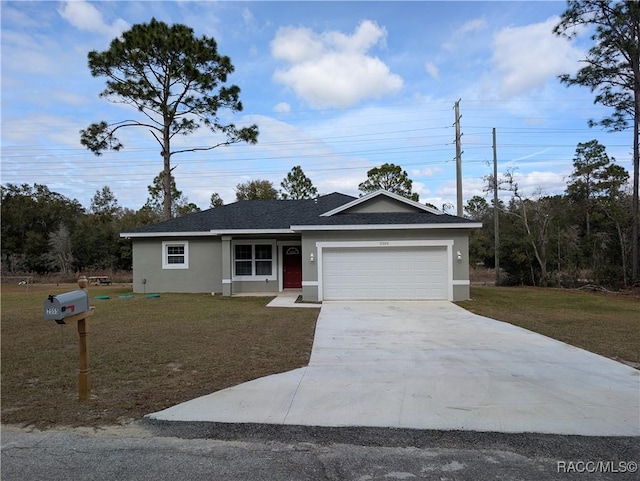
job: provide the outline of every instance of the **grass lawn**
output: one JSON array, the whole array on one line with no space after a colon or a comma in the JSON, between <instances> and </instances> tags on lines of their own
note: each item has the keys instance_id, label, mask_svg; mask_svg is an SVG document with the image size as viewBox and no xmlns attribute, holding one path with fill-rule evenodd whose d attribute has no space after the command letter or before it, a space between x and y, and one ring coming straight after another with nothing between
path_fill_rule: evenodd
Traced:
<instances>
[{"instance_id":1,"label":"grass lawn","mask_svg":"<svg viewBox=\"0 0 640 481\"><path fill-rule=\"evenodd\" d=\"M89 288L90 302L97 309L90 319L89 354L93 398L85 403L77 400L78 347L76 325L61 326L43 319L43 306L46 296L76 289L75 285L55 286L33 285L28 287L4 284L1 292L2 362L2 422L45 428L55 426L102 426L140 418L146 414L259 377L300 367L308 364L318 309L266 308L269 297L216 297L193 294L163 294L152 300L137 294L132 300L118 297L131 292L128 287L109 286ZM473 287L472 300L457 303L470 311L517 325L615 359L640 367L640 297L628 295L608 295L556 289ZM98 295L109 295L109 300L94 299Z\"/></svg>"},{"instance_id":2,"label":"grass lawn","mask_svg":"<svg viewBox=\"0 0 640 481\"><path fill-rule=\"evenodd\" d=\"M287 371L308 364L319 309L265 308L270 298L260 297L226 297L191 294L163 294L154 300L137 294L133 299L120 299L119 295L130 294L130 288L114 286L94 287L89 288L90 304L95 306L95 314L89 318L89 360L93 400L79 403L77 387L78 353L76 325L61 325L43 319L43 305L47 295L78 289L76 285L55 286L31 285L28 292L24 286L3 284L1 297L2 360L2 422L36 426L42 428L53 426L96 426L113 424L154 412L187 400L269 374ZM94 299L95 295L109 295L109 300Z\"/></svg>"},{"instance_id":3,"label":"grass lawn","mask_svg":"<svg viewBox=\"0 0 640 481\"><path fill-rule=\"evenodd\" d=\"M567 343L640 368L640 297L637 292L633 294L609 294L563 289L513 287L471 287L471 301L457 302L459 306L477 314L504 321Z\"/></svg>"}]
</instances>

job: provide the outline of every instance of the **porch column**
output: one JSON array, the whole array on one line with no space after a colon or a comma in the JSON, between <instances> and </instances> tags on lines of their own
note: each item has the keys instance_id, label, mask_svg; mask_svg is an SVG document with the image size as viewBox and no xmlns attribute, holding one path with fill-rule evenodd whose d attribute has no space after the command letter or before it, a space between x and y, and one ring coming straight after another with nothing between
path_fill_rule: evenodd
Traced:
<instances>
[{"instance_id":1,"label":"porch column","mask_svg":"<svg viewBox=\"0 0 640 481\"><path fill-rule=\"evenodd\" d=\"M223 296L232 296L232 261L231 244L232 236L221 236L222 246L222 292Z\"/></svg>"}]
</instances>

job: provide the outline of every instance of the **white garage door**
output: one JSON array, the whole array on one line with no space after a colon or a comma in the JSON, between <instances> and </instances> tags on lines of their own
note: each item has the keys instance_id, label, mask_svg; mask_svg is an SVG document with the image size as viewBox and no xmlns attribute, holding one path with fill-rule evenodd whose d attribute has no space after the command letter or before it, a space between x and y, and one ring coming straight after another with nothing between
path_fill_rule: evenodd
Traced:
<instances>
[{"instance_id":1,"label":"white garage door","mask_svg":"<svg viewBox=\"0 0 640 481\"><path fill-rule=\"evenodd\" d=\"M367 300L378 299L383 300L448 299L447 252L446 247L398 247L396 248L332 248L323 250L323 298L327 300Z\"/></svg>"}]
</instances>

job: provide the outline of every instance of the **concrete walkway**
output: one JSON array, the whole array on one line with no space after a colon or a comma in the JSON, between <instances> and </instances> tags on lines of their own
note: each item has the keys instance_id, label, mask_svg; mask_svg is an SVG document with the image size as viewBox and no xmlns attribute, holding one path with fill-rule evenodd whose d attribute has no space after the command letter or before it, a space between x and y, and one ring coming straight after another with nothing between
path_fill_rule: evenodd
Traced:
<instances>
[{"instance_id":1,"label":"concrete walkway","mask_svg":"<svg viewBox=\"0 0 640 481\"><path fill-rule=\"evenodd\" d=\"M206 421L228 423L266 423L320 426L364 426L505 432L529 432L599 436L640 436L640 371L608 359L511 325L475 315L449 302L324 302L319 317L309 366L281 374L265 377L189 401L148 416L154 419L177 421Z\"/></svg>"},{"instance_id":2,"label":"concrete walkway","mask_svg":"<svg viewBox=\"0 0 640 481\"><path fill-rule=\"evenodd\" d=\"M296 302L298 298L302 293L302 289L291 289L278 293L277 297L272 300L266 307L280 307L303 308L321 308L321 303L312 303Z\"/></svg>"}]
</instances>

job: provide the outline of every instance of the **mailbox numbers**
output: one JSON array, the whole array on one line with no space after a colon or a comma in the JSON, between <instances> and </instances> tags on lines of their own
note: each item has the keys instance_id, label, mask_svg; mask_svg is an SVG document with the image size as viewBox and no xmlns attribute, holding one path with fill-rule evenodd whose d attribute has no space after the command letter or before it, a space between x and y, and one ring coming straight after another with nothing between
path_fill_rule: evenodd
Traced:
<instances>
[{"instance_id":1,"label":"mailbox numbers","mask_svg":"<svg viewBox=\"0 0 640 481\"><path fill-rule=\"evenodd\" d=\"M46 310L46 314L49 315L55 315L59 313L58 309L56 308L47 308Z\"/></svg>"}]
</instances>

